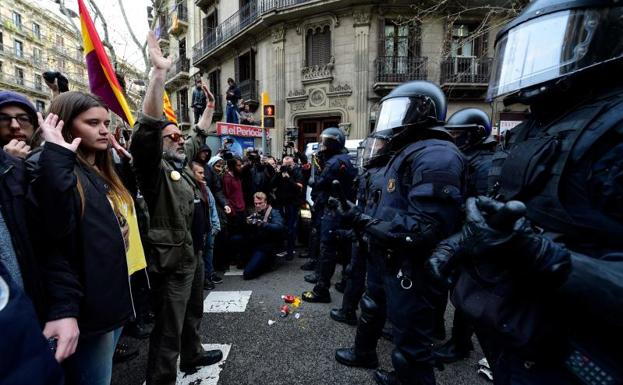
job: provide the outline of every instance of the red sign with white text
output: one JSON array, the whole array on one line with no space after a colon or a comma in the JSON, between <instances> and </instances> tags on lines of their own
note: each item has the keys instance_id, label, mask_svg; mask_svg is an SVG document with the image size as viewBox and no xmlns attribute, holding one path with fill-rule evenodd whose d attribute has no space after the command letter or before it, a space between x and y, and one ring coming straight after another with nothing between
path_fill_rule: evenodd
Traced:
<instances>
[{"instance_id":1,"label":"red sign with white text","mask_svg":"<svg viewBox=\"0 0 623 385\"><path fill-rule=\"evenodd\" d=\"M258 126L255 126L239 124L221 122L217 122L216 126L218 135L227 135L245 137L262 137L262 128Z\"/></svg>"}]
</instances>

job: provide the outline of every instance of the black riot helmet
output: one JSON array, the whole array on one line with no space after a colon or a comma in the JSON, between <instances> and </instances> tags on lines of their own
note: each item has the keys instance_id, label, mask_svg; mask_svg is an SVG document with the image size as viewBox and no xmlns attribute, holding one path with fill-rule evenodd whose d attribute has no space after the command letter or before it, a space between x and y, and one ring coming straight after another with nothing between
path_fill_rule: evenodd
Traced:
<instances>
[{"instance_id":1,"label":"black riot helmet","mask_svg":"<svg viewBox=\"0 0 623 385\"><path fill-rule=\"evenodd\" d=\"M506 95L505 104L517 102L531 104L532 100L554 88L562 79L567 79L571 82L578 75L591 69L597 69L620 60L623 56L623 5L617 0L537 0L530 3L519 16L498 33L495 44L495 58L487 95L487 101Z\"/></svg>"},{"instance_id":2,"label":"black riot helmet","mask_svg":"<svg viewBox=\"0 0 623 385\"><path fill-rule=\"evenodd\" d=\"M480 109L476 108L465 108L454 113L448 120L445 127L448 132L452 135L457 146L463 151L467 151L483 143L490 136L492 129L491 121L487 113Z\"/></svg>"},{"instance_id":3,"label":"black riot helmet","mask_svg":"<svg viewBox=\"0 0 623 385\"><path fill-rule=\"evenodd\" d=\"M335 127L330 127L323 130L320 137L320 151L327 153L335 154L340 152L344 149L345 143L345 135L343 131L339 128Z\"/></svg>"},{"instance_id":4,"label":"black riot helmet","mask_svg":"<svg viewBox=\"0 0 623 385\"><path fill-rule=\"evenodd\" d=\"M405 83L397 87L381 100L380 107L375 129L376 132L395 129L412 125L417 125L428 121L437 123L445 120L447 109L447 104L445 96L443 92L438 86L431 82L418 80Z\"/></svg>"},{"instance_id":5,"label":"black riot helmet","mask_svg":"<svg viewBox=\"0 0 623 385\"><path fill-rule=\"evenodd\" d=\"M452 140L443 126L447 111L447 103L444 93L438 86L431 82L418 80L405 83L397 87L381 100L380 107L374 133L366 139L364 153L364 166L371 167L387 160L390 153L413 141L415 137L421 135L424 131L447 140Z\"/></svg>"}]
</instances>

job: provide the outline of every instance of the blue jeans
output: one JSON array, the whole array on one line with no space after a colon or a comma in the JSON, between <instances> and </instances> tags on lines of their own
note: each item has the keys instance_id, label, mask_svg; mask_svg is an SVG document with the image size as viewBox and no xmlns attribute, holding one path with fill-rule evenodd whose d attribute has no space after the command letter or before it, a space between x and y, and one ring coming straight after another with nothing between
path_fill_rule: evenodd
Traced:
<instances>
[{"instance_id":1,"label":"blue jeans","mask_svg":"<svg viewBox=\"0 0 623 385\"><path fill-rule=\"evenodd\" d=\"M244 280L256 278L261 275L264 270L267 266L271 257L270 253L264 250L253 250L249 259L244 269L243 276Z\"/></svg>"},{"instance_id":2,"label":"blue jeans","mask_svg":"<svg viewBox=\"0 0 623 385\"><path fill-rule=\"evenodd\" d=\"M238 112L237 114L238 110L237 107L230 103L227 104L226 113L226 122L229 123L239 123Z\"/></svg>"},{"instance_id":3,"label":"blue jeans","mask_svg":"<svg viewBox=\"0 0 623 385\"><path fill-rule=\"evenodd\" d=\"M297 234L297 228L299 213L299 206L296 204L283 205L282 210L287 230L287 253L288 257L292 257L294 254L295 245Z\"/></svg>"},{"instance_id":4,"label":"blue jeans","mask_svg":"<svg viewBox=\"0 0 623 385\"><path fill-rule=\"evenodd\" d=\"M210 278L214 272L213 262L214 250L214 244L215 236L210 232L206 238L206 242L203 255L204 265L204 273L206 278L210 280Z\"/></svg>"},{"instance_id":5,"label":"blue jeans","mask_svg":"<svg viewBox=\"0 0 623 385\"><path fill-rule=\"evenodd\" d=\"M102 335L80 338L75 353L66 360L63 364L66 377L66 385L110 385L112 372L112 361L114 352L123 328L121 327Z\"/></svg>"}]
</instances>

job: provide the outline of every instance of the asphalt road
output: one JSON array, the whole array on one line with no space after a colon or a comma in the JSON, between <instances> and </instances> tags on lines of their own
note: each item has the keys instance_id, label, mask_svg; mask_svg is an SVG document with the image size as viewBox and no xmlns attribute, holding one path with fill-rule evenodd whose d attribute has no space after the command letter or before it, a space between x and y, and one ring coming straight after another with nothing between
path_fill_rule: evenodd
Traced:
<instances>
[{"instance_id":1,"label":"asphalt road","mask_svg":"<svg viewBox=\"0 0 623 385\"><path fill-rule=\"evenodd\" d=\"M287 318L281 318L279 314L283 294L294 294L300 296L303 291L312 287L303 280L305 272L298 268L305 260L297 258L285 263L276 270L255 280L245 281L239 276L225 276L223 284L217 285L215 292L228 291L252 291L245 312L205 313L202 323L202 343L231 345L228 356L221 365L222 370L215 376L213 372L209 379L178 379L178 383L198 385L256 384L265 385L374 384L371 370L351 368L340 365L334 359L334 350L339 347L349 347L353 342L356 328L333 321L329 316L330 309L341 304L341 294L332 288L332 304L310 304L305 302ZM131 361L114 365L112 384L117 385L143 385L146 365L147 340L139 340L123 337L123 341L140 348L140 355ZM469 359L447 366L444 371L437 372L437 383L441 385L452 384L484 385L488 383L475 374L475 365L482 356L481 352L474 352ZM382 338L377 349L382 368L391 370L390 355L392 344ZM451 313L447 318L447 329L449 333L451 322ZM276 322L269 326L269 320Z\"/></svg>"}]
</instances>

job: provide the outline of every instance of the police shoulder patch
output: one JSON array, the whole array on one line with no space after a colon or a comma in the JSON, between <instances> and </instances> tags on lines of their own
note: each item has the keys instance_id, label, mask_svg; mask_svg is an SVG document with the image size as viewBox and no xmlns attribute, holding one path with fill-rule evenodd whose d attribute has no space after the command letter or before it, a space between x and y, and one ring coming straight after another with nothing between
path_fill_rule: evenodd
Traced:
<instances>
[{"instance_id":1,"label":"police shoulder patch","mask_svg":"<svg viewBox=\"0 0 623 385\"><path fill-rule=\"evenodd\" d=\"M394 190L395 192L396 185L396 181L394 178L390 178L387 185L387 192L392 193Z\"/></svg>"}]
</instances>

